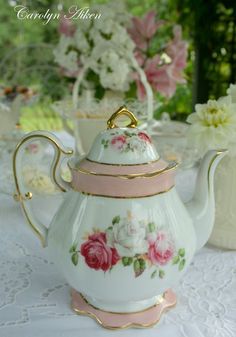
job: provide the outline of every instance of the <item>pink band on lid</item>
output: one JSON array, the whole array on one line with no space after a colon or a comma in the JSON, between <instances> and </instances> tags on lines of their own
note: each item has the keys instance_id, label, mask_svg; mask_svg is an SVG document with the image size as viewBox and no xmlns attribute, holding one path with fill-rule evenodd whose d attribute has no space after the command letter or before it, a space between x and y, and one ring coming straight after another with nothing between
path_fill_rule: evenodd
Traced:
<instances>
[{"instance_id":1,"label":"pink band on lid","mask_svg":"<svg viewBox=\"0 0 236 337\"><path fill-rule=\"evenodd\" d=\"M72 187L77 191L93 195L112 197L127 198L133 198L149 196L168 191L172 187L174 186L174 174L173 170L168 171L163 174L161 174L151 177L136 177L132 179L123 179L119 177L110 176L106 176L92 175L81 172L72 169Z\"/></svg>"},{"instance_id":2,"label":"pink band on lid","mask_svg":"<svg viewBox=\"0 0 236 337\"><path fill-rule=\"evenodd\" d=\"M157 171L161 171L167 167L168 163L161 159L158 160L150 163L145 164L131 165L122 165L102 164L90 161L86 159L84 159L79 163L78 168L73 168L76 170L80 169L92 172L96 172L98 174L122 175L125 174L138 174Z\"/></svg>"}]
</instances>

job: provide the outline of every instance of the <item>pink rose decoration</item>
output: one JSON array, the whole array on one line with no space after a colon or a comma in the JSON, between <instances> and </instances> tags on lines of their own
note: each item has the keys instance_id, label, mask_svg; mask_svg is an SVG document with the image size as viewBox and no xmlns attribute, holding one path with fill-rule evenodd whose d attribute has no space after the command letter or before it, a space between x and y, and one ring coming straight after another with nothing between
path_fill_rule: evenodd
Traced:
<instances>
[{"instance_id":1,"label":"pink rose decoration","mask_svg":"<svg viewBox=\"0 0 236 337\"><path fill-rule=\"evenodd\" d=\"M124 145L126 142L126 137L122 135L118 135L118 136L113 137L111 141L112 146L119 150L121 150L124 146Z\"/></svg>"},{"instance_id":2,"label":"pink rose decoration","mask_svg":"<svg viewBox=\"0 0 236 337\"><path fill-rule=\"evenodd\" d=\"M163 265L167 264L168 261L170 261L174 254L174 244L172 240L168 235L167 233L163 231L159 231L156 235L151 234L148 238L149 245L148 256L152 263L156 265Z\"/></svg>"},{"instance_id":3,"label":"pink rose decoration","mask_svg":"<svg viewBox=\"0 0 236 337\"><path fill-rule=\"evenodd\" d=\"M28 145L27 148L28 152L30 153L34 153L34 154L38 152L39 150L39 145L34 143L32 143Z\"/></svg>"},{"instance_id":4,"label":"pink rose decoration","mask_svg":"<svg viewBox=\"0 0 236 337\"><path fill-rule=\"evenodd\" d=\"M151 143L151 139L150 138L147 134L143 132L139 132L138 135L139 138L146 142Z\"/></svg>"},{"instance_id":5,"label":"pink rose decoration","mask_svg":"<svg viewBox=\"0 0 236 337\"><path fill-rule=\"evenodd\" d=\"M96 270L102 269L101 270L105 271L109 270L112 266L116 264L120 258L115 248L112 248L107 245L106 233L93 233L95 234L89 235L88 240L81 245L81 255L85 256L85 261L88 266Z\"/></svg>"}]
</instances>

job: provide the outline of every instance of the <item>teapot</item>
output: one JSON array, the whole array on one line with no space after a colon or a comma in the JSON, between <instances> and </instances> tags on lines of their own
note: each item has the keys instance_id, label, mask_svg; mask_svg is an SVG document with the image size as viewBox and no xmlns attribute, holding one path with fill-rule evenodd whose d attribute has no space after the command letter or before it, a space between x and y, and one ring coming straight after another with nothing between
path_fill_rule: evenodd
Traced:
<instances>
[{"instance_id":1,"label":"teapot","mask_svg":"<svg viewBox=\"0 0 236 337\"><path fill-rule=\"evenodd\" d=\"M212 231L214 220L214 182L213 178L216 166L226 153L226 150L210 150L203 158L199 169L194 197L190 202L184 204L176 191L175 182L176 162L167 162L161 159L148 134L137 128L138 121L134 115L123 106L113 114L107 122L107 129L97 136L88 154L81 158L71 158L73 151L64 147L54 135L45 131L34 131L25 136L16 147L13 158L13 166L16 189L15 199L20 202L23 212L33 231L39 238L44 246L48 246L52 258L70 285L78 292L82 294L86 301L96 308L114 313L129 313L145 310L154 305L161 294L171 287L175 286L193 259L194 253L206 243ZM31 141L46 139L54 148L54 159L51 166L51 179L66 196L53 218L48 228L37 220L33 213L31 205L33 194L24 186L20 171L24 149ZM63 180L60 175L60 165L67 157L72 179L70 183ZM117 126L117 119L124 116L131 121L124 127Z\"/></svg>"}]
</instances>

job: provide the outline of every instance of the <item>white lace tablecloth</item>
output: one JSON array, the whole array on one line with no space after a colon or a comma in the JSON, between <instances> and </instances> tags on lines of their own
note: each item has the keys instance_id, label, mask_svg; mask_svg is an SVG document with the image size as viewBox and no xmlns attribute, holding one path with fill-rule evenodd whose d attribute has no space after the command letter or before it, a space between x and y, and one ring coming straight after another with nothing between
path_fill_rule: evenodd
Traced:
<instances>
[{"instance_id":1,"label":"white lace tablecloth","mask_svg":"<svg viewBox=\"0 0 236 337\"><path fill-rule=\"evenodd\" d=\"M137 330L133 329L113 332L102 328L91 318L76 315L70 308L70 288L61 275L54 264L49 260L47 248L43 250L38 241L28 228L20 210L19 204L15 203L10 196L0 194L0 337L87 337L124 336L157 337L236 337L236 253L232 251L225 251L208 247L203 248L195 257L182 282L174 289L178 297L177 306L164 315L161 321L154 328ZM179 174L178 185L183 195L186 199L191 193L194 172L186 171Z\"/></svg>"}]
</instances>

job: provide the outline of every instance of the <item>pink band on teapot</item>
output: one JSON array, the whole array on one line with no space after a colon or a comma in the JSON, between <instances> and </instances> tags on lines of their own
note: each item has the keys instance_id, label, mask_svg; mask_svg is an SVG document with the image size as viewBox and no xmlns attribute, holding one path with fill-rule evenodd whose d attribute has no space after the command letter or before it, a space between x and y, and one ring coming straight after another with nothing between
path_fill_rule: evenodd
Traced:
<instances>
[{"instance_id":1,"label":"pink band on teapot","mask_svg":"<svg viewBox=\"0 0 236 337\"><path fill-rule=\"evenodd\" d=\"M96 162L91 161L87 159L83 159L79 164L79 167L74 169L81 169L86 170L91 172L95 172L99 174L109 174L113 175L132 174L146 173L148 172L161 171L167 167L168 163L165 161L161 159L148 163L144 164L132 165L128 165L108 164L104 164Z\"/></svg>"},{"instance_id":2,"label":"pink band on teapot","mask_svg":"<svg viewBox=\"0 0 236 337\"><path fill-rule=\"evenodd\" d=\"M85 160L78 168L71 168L72 172L72 187L76 190L83 193L94 195L111 197L130 198L144 197L166 192L172 187L174 186L174 171L175 165L165 167L164 161L156 162L152 164L148 164L148 172L147 169L147 165L122 166L118 166L98 164L94 165L94 163L88 165L88 161Z\"/></svg>"}]
</instances>

